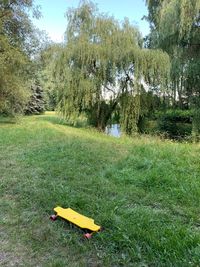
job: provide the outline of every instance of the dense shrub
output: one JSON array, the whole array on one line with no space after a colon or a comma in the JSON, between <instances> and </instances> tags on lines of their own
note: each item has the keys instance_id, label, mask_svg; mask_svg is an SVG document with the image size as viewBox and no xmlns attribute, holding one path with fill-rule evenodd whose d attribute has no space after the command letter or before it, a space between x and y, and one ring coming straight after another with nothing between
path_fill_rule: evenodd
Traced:
<instances>
[{"instance_id":1,"label":"dense shrub","mask_svg":"<svg viewBox=\"0 0 200 267\"><path fill-rule=\"evenodd\" d=\"M192 111L190 110L169 110L165 112L159 112L156 114L157 118L157 122L158 130L159 132L164 133L170 138L176 139L180 139L185 137L191 135L192 129Z\"/></svg>"}]
</instances>

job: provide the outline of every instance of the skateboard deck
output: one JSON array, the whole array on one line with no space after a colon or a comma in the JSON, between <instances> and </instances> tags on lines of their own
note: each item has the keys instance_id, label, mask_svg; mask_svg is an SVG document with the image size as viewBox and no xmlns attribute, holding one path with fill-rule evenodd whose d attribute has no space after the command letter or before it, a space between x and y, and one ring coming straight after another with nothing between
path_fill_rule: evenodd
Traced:
<instances>
[{"instance_id":1,"label":"skateboard deck","mask_svg":"<svg viewBox=\"0 0 200 267\"><path fill-rule=\"evenodd\" d=\"M101 228L101 227L95 224L93 219L87 217L83 215L82 215L70 208L65 209L61 207L57 206L59 207L54 208L54 211L58 214L56 215L64 219L65 219L81 228L90 230L91 231L96 232L100 230Z\"/></svg>"}]
</instances>

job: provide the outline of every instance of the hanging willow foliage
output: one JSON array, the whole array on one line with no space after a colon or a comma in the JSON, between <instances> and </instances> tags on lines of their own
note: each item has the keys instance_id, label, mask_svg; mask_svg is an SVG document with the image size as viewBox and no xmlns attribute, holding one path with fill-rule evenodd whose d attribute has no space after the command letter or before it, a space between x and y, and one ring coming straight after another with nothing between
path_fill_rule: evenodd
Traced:
<instances>
[{"instance_id":1,"label":"hanging willow foliage","mask_svg":"<svg viewBox=\"0 0 200 267\"><path fill-rule=\"evenodd\" d=\"M69 9L67 13L68 23L66 34L66 43L55 61L54 72L54 76L59 88L59 102L58 107L60 111L65 118L69 118L73 116L77 116L81 113L85 113L91 124L103 131L105 127L116 107L120 105L121 113L121 123L125 131L130 134L137 129L136 125L141 108L139 99L142 83L155 84L161 90L166 81L169 71L169 59L167 55L159 50L142 49L142 39L138 29L131 25L127 19L121 24L112 17L99 13L97 7L92 3L84 0L79 7L75 9Z\"/></svg>"},{"instance_id":2,"label":"hanging willow foliage","mask_svg":"<svg viewBox=\"0 0 200 267\"><path fill-rule=\"evenodd\" d=\"M150 22L151 30L149 38L151 47L160 48L169 53L172 62L171 66L171 81L168 87L170 88L174 107L178 104L179 108L188 108L194 110L193 123L193 135L197 137L193 139L200 139L200 94L200 75L199 77L200 69L200 0L161 0L157 1L151 0L146 0L149 10L148 21Z\"/></svg>"}]
</instances>

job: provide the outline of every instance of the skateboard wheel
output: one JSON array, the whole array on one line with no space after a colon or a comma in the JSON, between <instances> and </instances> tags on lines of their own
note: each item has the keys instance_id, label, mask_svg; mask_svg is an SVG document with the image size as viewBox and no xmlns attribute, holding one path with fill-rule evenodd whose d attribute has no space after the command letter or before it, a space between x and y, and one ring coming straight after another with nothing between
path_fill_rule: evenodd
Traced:
<instances>
[{"instance_id":1,"label":"skateboard wheel","mask_svg":"<svg viewBox=\"0 0 200 267\"><path fill-rule=\"evenodd\" d=\"M91 239L92 238L92 234L88 233L84 234L84 237L87 239Z\"/></svg>"},{"instance_id":2,"label":"skateboard wheel","mask_svg":"<svg viewBox=\"0 0 200 267\"><path fill-rule=\"evenodd\" d=\"M57 219L57 216L55 215L51 215L50 218L53 222L54 221Z\"/></svg>"}]
</instances>

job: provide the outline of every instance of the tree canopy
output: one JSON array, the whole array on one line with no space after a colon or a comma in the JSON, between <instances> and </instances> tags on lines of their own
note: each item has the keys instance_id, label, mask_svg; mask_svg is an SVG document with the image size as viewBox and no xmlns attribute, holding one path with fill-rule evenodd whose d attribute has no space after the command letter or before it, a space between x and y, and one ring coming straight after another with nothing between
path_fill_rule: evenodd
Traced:
<instances>
[{"instance_id":1,"label":"tree canopy","mask_svg":"<svg viewBox=\"0 0 200 267\"><path fill-rule=\"evenodd\" d=\"M169 59L166 53L159 50L144 49L142 37L136 27L132 26L126 18L121 24L113 18L99 12L95 4L84 0L78 8L69 9L67 13L68 25L66 32L66 42L60 52L60 54L55 61L54 75L55 79L59 85L59 109L65 117L77 116L81 113L85 113L89 119L90 123L101 130L103 130L117 106L120 106L121 111L121 123L125 131L130 134L136 130L139 116L141 112L140 98L141 90L145 84L157 86L157 90L161 90L163 85L166 81L169 69Z\"/></svg>"},{"instance_id":2,"label":"tree canopy","mask_svg":"<svg viewBox=\"0 0 200 267\"><path fill-rule=\"evenodd\" d=\"M152 0L148 0L147 3L149 11L148 19L151 27L151 33L149 37L150 48L160 48L167 52L170 55L172 64L171 71L171 83L168 84L168 89L170 90L174 105L178 104L182 108L194 108L193 124L194 128L193 131L195 135L200 135L200 86L199 88L200 80L200 23L200 0L194 0L189 1L185 0L162 0L158 1Z\"/></svg>"},{"instance_id":3,"label":"tree canopy","mask_svg":"<svg viewBox=\"0 0 200 267\"><path fill-rule=\"evenodd\" d=\"M39 14L36 9L34 9L32 0L16 0L14 1L4 0L0 2L0 113L12 114L23 111L23 108L27 101L29 93L27 83L28 78L30 74L31 62L31 57L36 50L38 45L38 41L35 30L29 18L28 12L32 10L37 17Z\"/></svg>"},{"instance_id":4,"label":"tree canopy","mask_svg":"<svg viewBox=\"0 0 200 267\"><path fill-rule=\"evenodd\" d=\"M64 42L60 44L54 44L42 33L35 29L31 22L31 16L39 17L40 13L32 0L1 0L0 5L0 113L7 114L15 114L21 112L29 113L42 111L44 106L48 109L57 109L66 120L73 121L81 115L85 116L89 124L101 130L114 120L121 124L122 131L130 135L138 131L143 132L145 120L158 120L158 129L172 129L174 120L185 120L190 123L190 133L192 120L194 140L198 140L200 136L200 36L200 0L146 0L149 13L146 18L150 24L150 34L144 38L136 27L127 19L120 22L109 15L99 12L97 5L88 0L82 0L77 8L69 8L66 14L68 22ZM171 123L172 127L165 127L167 119ZM164 113L161 120L159 113Z\"/></svg>"}]
</instances>

